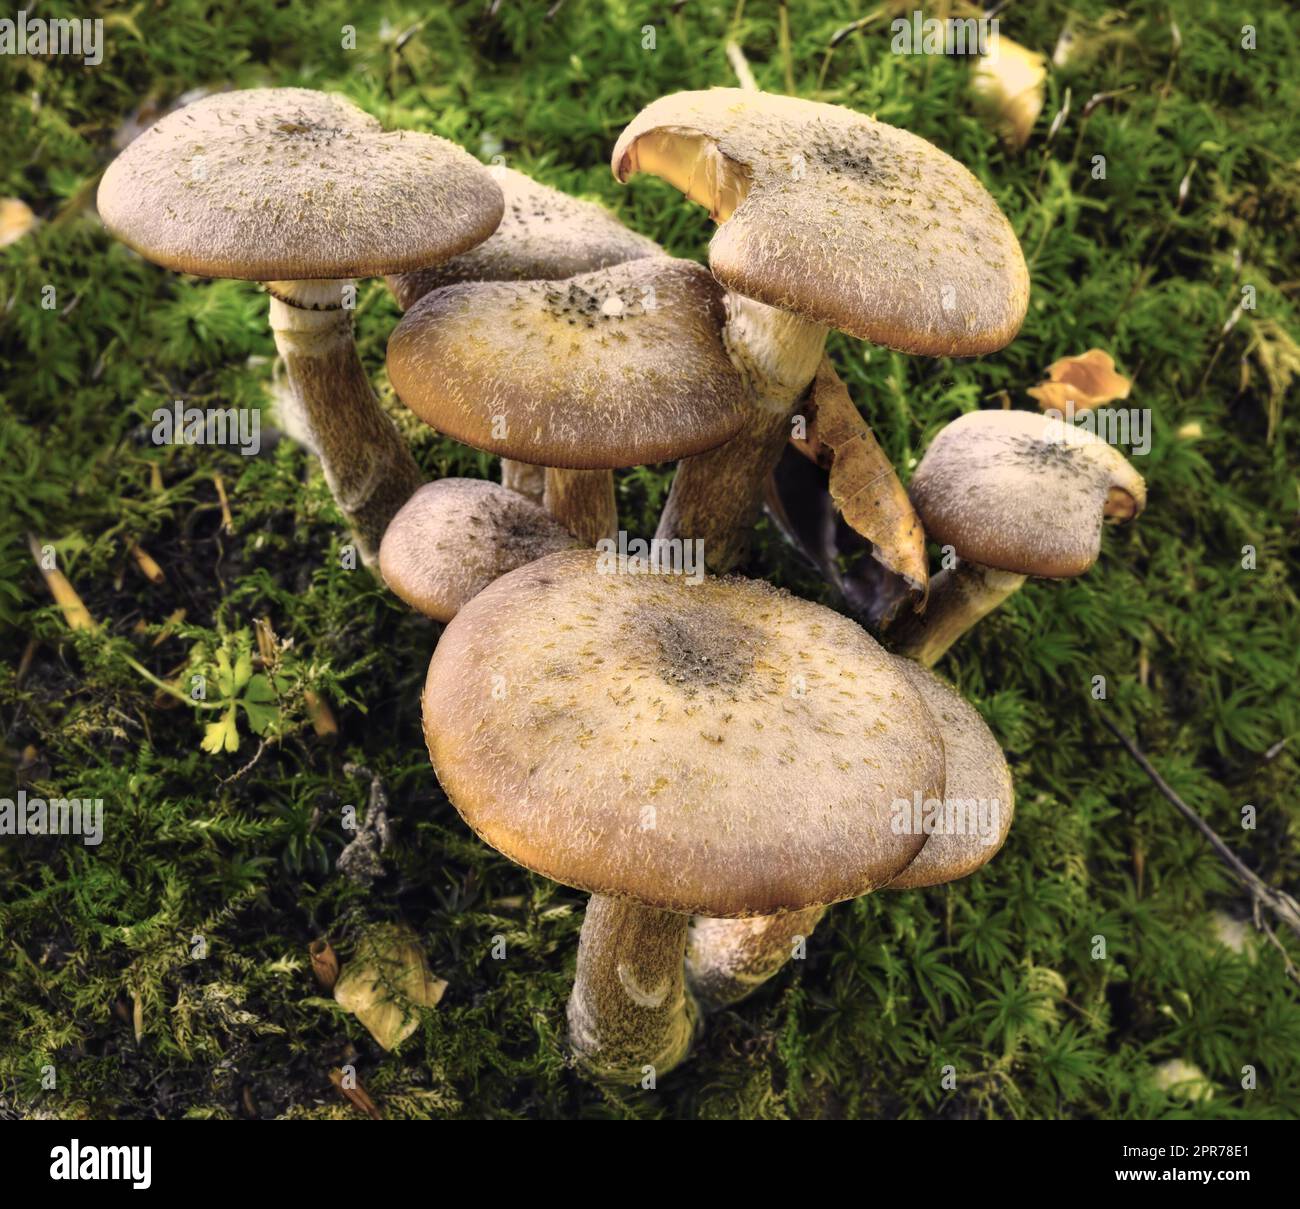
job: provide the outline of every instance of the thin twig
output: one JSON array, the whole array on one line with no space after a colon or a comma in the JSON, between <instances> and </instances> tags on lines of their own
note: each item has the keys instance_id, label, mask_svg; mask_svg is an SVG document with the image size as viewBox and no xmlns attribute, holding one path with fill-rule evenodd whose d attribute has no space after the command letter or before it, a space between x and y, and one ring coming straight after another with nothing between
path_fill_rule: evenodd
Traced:
<instances>
[{"instance_id":1,"label":"thin twig","mask_svg":"<svg viewBox=\"0 0 1300 1209\"><path fill-rule=\"evenodd\" d=\"M1282 956L1286 972L1293 981L1300 985L1300 972L1292 961L1289 954L1276 935L1273 930L1263 918L1260 909L1260 901L1257 897L1252 903L1252 915L1257 930L1262 931L1272 945L1276 947Z\"/></svg>"},{"instance_id":2,"label":"thin twig","mask_svg":"<svg viewBox=\"0 0 1300 1209\"><path fill-rule=\"evenodd\" d=\"M1131 739L1106 717L1100 720L1116 737L1161 793L1190 823L1199 830L1242 885L1250 893L1258 925L1280 949L1281 944L1263 922L1258 912L1260 905L1266 906L1283 925L1300 938L1300 904L1287 893L1266 883L1240 859L1194 809L1185 802L1163 778ZM1288 957L1288 974L1300 981Z\"/></svg>"}]
</instances>

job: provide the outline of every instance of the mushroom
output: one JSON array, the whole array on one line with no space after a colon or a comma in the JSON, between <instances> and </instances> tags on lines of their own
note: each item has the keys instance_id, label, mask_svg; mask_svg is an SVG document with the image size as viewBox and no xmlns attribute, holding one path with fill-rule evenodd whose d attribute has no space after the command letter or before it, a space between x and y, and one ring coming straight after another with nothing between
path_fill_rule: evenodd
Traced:
<instances>
[{"instance_id":1,"label":"mushroom","mask_svg":"<svg viewBox=\"0 0 1300 1209\"><path fill-rule=\"evenodd\" d=\"M505 198L505 212L500 225L490 238L467 252L434 265L386 279L400 307L405 311L431 290L467 281L557 280L647 256L664 254L662 248L652 240L626 228L605 207L574 198L503 165L490 169ZM544 469L510 459L502 459L502 482L540 504L543 498Z\"/></svg>"},{"instance_id":2,"label":"mushroom","mask_svg":"<svg viewBox=\"0 0 1300 1209\"><path fill-rule=\"evenodd\" d=\"M538 505L506 487L487 481L448 477L420 487L396 515L385 534L379 550L379 570L388 587L415 610L439 622L449 622L464 604L502 575L550 553L576 546L576 540Z\"/></svg>"},{"instance_id":3,"label":"mushroom","mask_svg":"<svg viewBox=\"0 0 1300 1209\"><path fill-rule=\"evenodd\" d=\"M388 372L399 397L426 423L458 441L501 456L546 467L546 509L580 540L593 544L618 532L610 469L671 459L711 449L735 435L744 420L744 388L720 340L723 311L720 287L703 267L692 262L656 255L558 281L469 282L433 290L413 306L392 334L388 348Z\"/></svg>"},{"instance_id":4,"label":"mushroom","mask_svg":"<svg viewBox=\"0 0 1300 1209\"><path fill-rule=\"evenodd\" d=\"M1021 410L971 411L949 424L936 435L913 476L909 492L931 539L953 548L958 560L933 578L926 612L901 618L889 632L900 652L932 666L960 636L1022 586L1027 576L1061 579L1083 575L1099 557L1102 524L1134 520L1146 506L1146 483L1124 456L1089 431L1050 417Z\"/></svg>"},{"instance_id":5,"label":"mushroom","mask_svg":"<svg viewBox=\"0 0 1300 1209\"><path fill-rule=\"evenodd\" d=\"M303 406L327 482L356 539L363 560L372 563L388 522L422 481L415 461L375 398L356 351L349 306L353 277L410 270L465 251L490 236L503 215L502 194L486 169L460 148L434 135L383 131L378 122L346 99L309 90L287 88L234 91L208 96L162 118L128 146L107 169L98 192L99 212L109 232L151 261L186 274L262 281L271 294L270 323L293 390Z\"/></svg>"},{"instance_id":6,"label":"mushroom","mask_svg":"<svg viewBox=\"0 0 1300 1209\"><path fill-rule=\"evenodd\" d=\"M968 356L1000 349L1016 335L1028 306L1029 275L1017 239L997 204L972 174L929 142L843 107L735 88L673 94L653 102L624 130L612 154L612 171L621 182L639 170L656 174L705 207L720 224L709 247L710 269L729 291L726 341L754 399L750 422L737 438L712 453L685 461L678 469L659 527L659 537L703 537L710 567L724 571L740 560L767 476L790 435L790 419L815 374L830 327L900 351L935 356Z\"/></svg>"},{"instance_id":7,"label":"mushroom","mask_svg":"<svg viewBox=\"0 0 1300 1209\"><path fill-rule=\"evenodd\" d=\"M889 815L894 798L943 793L943 747L928 710L895 660L851 620L758 581L645 574L602 574L595 550L551 554L499 579L468 603L447 627L431 661L424 696L424 726L431 762L450 801L481 838L521 866L592 894L581 934L575 983L568 1010L571 1042L585 1068L599 1077L632 1082L666 1070L686 1056L696 1011L684 984L683 964L690 914L731 918L801 910L865 894L895 878L923 846L924 835L894 833Z\"/></svg>"},{"instance_id":8,"label":"mushroom","mask_svg":"<svg viewBox=\"0 0 1300 1209\"><path fill-rule=\"evenodd\" d=\"M1010 827L1014 807L1011 775L1002 752L982 717L954 688L920 665L900 657L894 664L921 696L943 740L945 768L944 791L929 807L920 791L893 806L908 826L930 825L918 856L883 888L891 890L916 889L963 879L984 865L1002 847ZM826 910L816 905L803 911L748 919L699 918L693 921L687 951L688 985L703 1008L712 1010L738 1003L771 977L790 959L795 944L810 935Z\"/></svg>"}]
</instances>

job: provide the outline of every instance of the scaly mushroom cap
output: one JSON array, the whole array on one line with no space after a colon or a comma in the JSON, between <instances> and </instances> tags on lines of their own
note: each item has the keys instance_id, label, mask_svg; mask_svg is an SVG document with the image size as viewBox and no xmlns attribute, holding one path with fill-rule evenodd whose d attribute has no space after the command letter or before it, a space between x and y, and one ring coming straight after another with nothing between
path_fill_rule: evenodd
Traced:
<instances>
[{"instance_id":1,"label":"scaly mushroom cap","mask_svg":"<svg viewBox=\"0 0 1300 1209\"><path fill-rule=\"evenodd\" d=\"M952 546L961 558L1003 571L1049 578L1066 578L1084 574L1098 558L1102 523L1132 520L1146 507L1145 482L1123 455L1090 432L1049 417L1012 409L967 413L943 428L930 444L911 481L910 494L931 540Z\"/></svg>"},{"instance_id":2,"label":"scaly mushroom cap","mask_svg":"<svg viewBox=\"0 0 1300 1209\"><path fill-rule=\"evenodd\" d=\"M702 265L656 255L559 281L464 283L426 294L406 315L390 337L387 362L390 379L401 400L432 427L458 441L515 460L558 468L611 469L693 456L725 443L743 424L746 400L743 384L722 343L720 332L725 317L721 290Z\"/></svg>"},{"instance_id":3,"label":"scaly mushroom cap","mask_svg":"<svg viewBox=\"0 0 1300 1209\"><path fill-rule=\"evenodd\" d=\"M940 731L945 753L945 789L942 799L943 808L918 857L889 884L888 889L917 889L963 878L984 865L1003 845L1011 824L1014 807L1011 773L997 741L976 710L942 679L913 660L897 658L898 665L924 701Z\"/></svg>"},{"instance_id":4,"label":"scaly mushroom cap","mask_svg":"<svg viewBox=\"0 0 1300 1209\"><path fill-rule=\"evenodd\" d=\"M572 197L506 167L490 169L505 198L505 211L500 225L490 238L469 251L438 264L387 278L398 304L404 311L433 289L468 281L557 280L651 255L663 255L663 249L652 240L626 228L604 207Z\"/></svg>"},{"instance_id":5,"label":"scaly mushroom cap","mask_svg":"<svg viewBox=\"0 0 1300 1209\"><path fill-rule=\"evenodd\" d=\"M755 580L600 572L602 554L585 550L552 555L499 579L465 606L445 631L431 662L424 695L424 727L431 760L449 799L483 840L527 868L569 885L676 912L732 917L772 913L853 898L889 882L917 853L926 836L894 833L890 823L894 799L943 792L943 749L932 718L894 659L854 622Z\"/></svg>"},{"instance_id":6,"label":"scaly mushroom cap","mask_svg":"<svg viewBox=\"0 0 1300 1209\"><path fill-rule=\"evenodd\" d=\"M1013 338L1026 316L1029 275L1016 236L992 197L967 169L924 139L842 107L785 96L731 89L676 93L653 102L624 130L613 151L612 168L620 182L636 171L655 173L707 208L721 224L710 245L710 266L719 280L740 294L890 348L927 355L972 355L1000 349Z\"/></svg>"},{"instance_id":7,"label":"scaly mushroom cap","mask_svg":"<svg viewBox=\"0 0 1300 1209\"><path fill-rule=\"evenodd\" d=\"M277 281L350 278L402 271L460 253L488 238L502 217L504 201L488 170L460 148L442 138L416 132L383 132L378 121L344 98L303 88L237 90L206 97L162 118L128 146L108 168L99 187L98 209L108 231L148 259L170 269L202 276Z\"/></svg>"},{"instance_id":8,"label":"scaly mushroom cap","mask_svg":"<svg viewBox=\"0 0 1300 1209\"><path fill-rule=\"evenodd\" d=\"M421 486L397 513L384 534L379 553L379 568L388 587L411 607L440 622L450 621L464 604L502 575L548 554L578 546L577 541L543 509L516 492L491 481L449 478Z\"/></svg>"}]
</instances>

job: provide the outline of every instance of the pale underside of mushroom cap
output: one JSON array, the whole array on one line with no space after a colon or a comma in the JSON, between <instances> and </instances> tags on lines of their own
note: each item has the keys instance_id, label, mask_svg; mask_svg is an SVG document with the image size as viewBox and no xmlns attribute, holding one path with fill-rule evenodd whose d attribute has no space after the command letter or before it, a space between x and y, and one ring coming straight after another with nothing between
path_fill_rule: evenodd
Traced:
<instances>
[{"instance_id":1,"label":"pale underside of mushroom cap","mask_svg":"<svg viewBox=\"0 0 1300 1209\"><path fill-rule=\"evenodd\" d=\"M238 90L209 96L164 117L139 137L109 166L99 187L98 208L108 230L146 258L174 270L203 276L275 281L351 278L406 270L463 252L490 236L502 217L504 199L489 171L451 141L417 132L384 132L375 119L344 98L302 88Z\"/></svg>"},{"instance_id":2,"label":"pale underside of mushroom cap","mask_svg":"<svg viewBox=\"0 0 1300 1209\"><path fill-rule=\"evenodd\" d=\"M388 374L401 400L430 426L462 443L519 461L561 468L610 469L691 456L719 446L736 433L745 419L744 387L719 335L725 318L722 291L704 268L692 262L655 255L561 281L465 283L430 292L409 311L392 334L388 347Z\"/></svg>"},{"instance_id":3,"label":"pale underside of mushroom cap","mask_svg":"<svg viewBox=\"0 0 1300 1209\"><path fill-rule=\"evenodd\" d=\"M1010 828L1014 807L1011 773L997 741L976 710L954 688L914 660L898 658L899 667L923 699L940 731L945 753L945 785L941 812L937 816L939 829L929 833L918 857L890 883L888 889L915 889L949 882L969 875L988 861L1002 846Z\"/></svg>"},{"instance_id":4,"label":"pale underside of mushroom cap","mask_svg":"<svg viewBox=\"0 0 1300 1209\"><path fill-rule=\"evenodd\" d=\"M707 578L697 584L678 574L600 574L597 551L558 553L507 575L470 602L447 628L431 662L424 697L424 729L432 763L450 800L480 837L516 862L559 882L672 911L730 917L779 912L856 897L886 883L918 853L925 836L895 834L890 821L894 800L943 791L943 749L932 718L894 660L861 628L836 613L753 580Z\"/></svg>"},{"instance_id":5,"label":"pale underside of mushroom cap","mask_svg":"<svg viewBox=\"0 0 1300 1209\"><path fill-rule=\"evenodd\" d=\"M537 182L525 174L502 166L490 169L505 198L503 221L489 239L459 256L387 279L399 305L404 311L433 289L468 281L557 280L647 256L663 254L663 249L651 239L626 228L605 207L576 198Z\"/></svg>"},{"instance_id":6,"label":"pale underside of mushroom cap","mask_svg":"<svg viewBox=\"0 0 1300 1209\"><path fill-rule=\"evenodd\" d=\"M577 541L543 509L516 492L491 481L449 478L423 485L396 514L383 536L379 554L380 571L391 590L414 609L438 621L448 622L462 606L500 576L545 555L577 546Z\"/></svg>"},{"instance_id":7,"label":"pale underside of mushroom cap","mask_svg":"<svg viewBox=\"0 0 1300 1209\"><path fill-rule=\"evenodd\" d=\"M1027 309L1030 278L1017 238L994 199L965 167L922 138L843 107L791 97L732 89L676 93L653 102L624 130L613 152L612 171L621 181L637 170L656 173L708 208L721 223L709 248L710 267L721 282L740 294L887 347L927 355L972 355L1000 349L1016 335Z\"/></svg>"},{"instance_id":8,"label":"pale underside of mushroom cap","mask_svg":"<svg viewBox=\"0 0 1300 1209\"><path fill-rule=\"evenodd\" d=\"M961 558L1006 572L1052 578L1067 578L1085 573L1098 558L1102 522L1130 520L1145 508L1146 483L1122 454L1088 431L1047 416L1013 410L969 412L946 426L932 441L914 475L909 490L931 540L952 546Z\"/></svg>"}]
</instances>

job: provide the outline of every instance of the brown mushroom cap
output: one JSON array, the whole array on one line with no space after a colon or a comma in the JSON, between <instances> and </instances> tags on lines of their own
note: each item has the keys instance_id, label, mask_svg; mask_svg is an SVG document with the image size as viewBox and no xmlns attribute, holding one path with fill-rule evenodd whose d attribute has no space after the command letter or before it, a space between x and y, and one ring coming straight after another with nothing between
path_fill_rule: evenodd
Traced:
<instances>
[{"instance_id":1,"label":"brown mushroom cap","mask_svg":"<svg viewBox=\"0 0 1300 1209\"><path fill-rule=\"evenodd\" d=\"M910 483L910 493L931 540L952 546L961 558L1003 571L1050 578L1067 578L1085 573L1098 558L1102 522L1134 519L1146 505L1145 482L1123 455L1090 432L1046 416L1014 410L968 412L942 429L930 444Z\"/></svg>"},{"instance_id":2,"label":"brown mushroom cap","mask_svg":"<svg viewBox=\"0 0 1300 1209\"><path fill-rule=\"evenodd\" d=\"M612 469L691 456L721 445L738 431L745 418L746 393L720 338L724 309L721 289L704 268L692 262L655 255L560 281L465 283L430 292L409 311L392 334L388 347L388 374L401 400L430 426L462 443L515 460L559 468Z\"/></svg>"},{"instance_id":3,"label":"brown mushroom cap","mask_svg":"<svg viewBox=\"0 0 1300 1209\"><path fill-rule=\"evenodd\" d=\"M378 122L344 97L304 89L275 87L210 95L164 117L128 146L107 169L98 192L99 213L111 233L148 259L173 270L204 276L276 281L350 278L402 271L461 253L490 236L502 217L504 199L487 169L451 141L416 132L383 132Z\"/></svg>"},{"instance_id":4,"label":"brown mushroom cap","mask_svg":"<svg viewBox=\"0 0 1300 1209\"><path fill-rule=\"evenodd\" d=\"M932 672L912 660L898 658L899 667L922 698L939 728L945 751L945 786L940 828L930 833L918 857L889 884L888 889L915 889L957 880L981 868L1002 846L1010 828L1014 807L1014 794L1010 771L997 741L976 710L956 690Z\"/></svg>"},{"instance_id":5,"label":"brown mushroom cap","mask_svg":"<svg viewBox=\"0 0 1300 1209\"><path fill-rule=\"evenodd\" d=\"M928 355L972 355L1002 348L1019 330L1027 309L1030 280L1018 240L994 199L967 169L924 139L843 107L784 96L731 89L676 93L653 102L624 130L613 151L612 168L619 181L640 170L659 175L702 204L722 223L710 246L710 266L720 281L740 294L890 348Z\"/></svg>"},{"instance_id":6,"label":"brown mushroom cap","mask_svg":"<svg viewBox=\"0 0 1300 1209\"><path fill-rule=\"evenodd\" d=\"M544 555L578 546L577 541L541 508L520 494L491 481L449 478L422 485L396 514L383 536L379 554L380 572L391 590L414 609L438 621L450 621L462 606L497 578Z\"/></svg>"},{"instance_id":7,"label":"brown mushroom cap","mask_svg":"<svg viewBox=\"0 0 1300 1209\"><path fill-rule=\"evenodd\" d=\"M388 282L400 307L405 311L428 292L444 286L469 281L557 280L651 255L663 255L663 249L652 240L626 228L605 208L553 189L513 169L498 167L490 170L504 194L505 211L500 225L490 238L469 251L435 265L389 277Z\"/></svg>"},{"instance_id":8,"label":"brown mushroom cap","mask_svg":"<svg viewBox=\"0 0 1300 1209\"><path fill-rule=\"evenodd\" d=\"M895 661L856 623L756 580L707 578L697 583L677 574L600 574L601 554L584 550L551 555L497 580L465 606L445 631L431 662L424 697L424 727L431 760L449 799L480 837L516 862L562 883L671 911L725 917L773 913L852 898L887 883L918 853L925 835L896 835L890 825L894 799L943 791L943 750L933 720Z\"/></svg>"}]
</instances>

